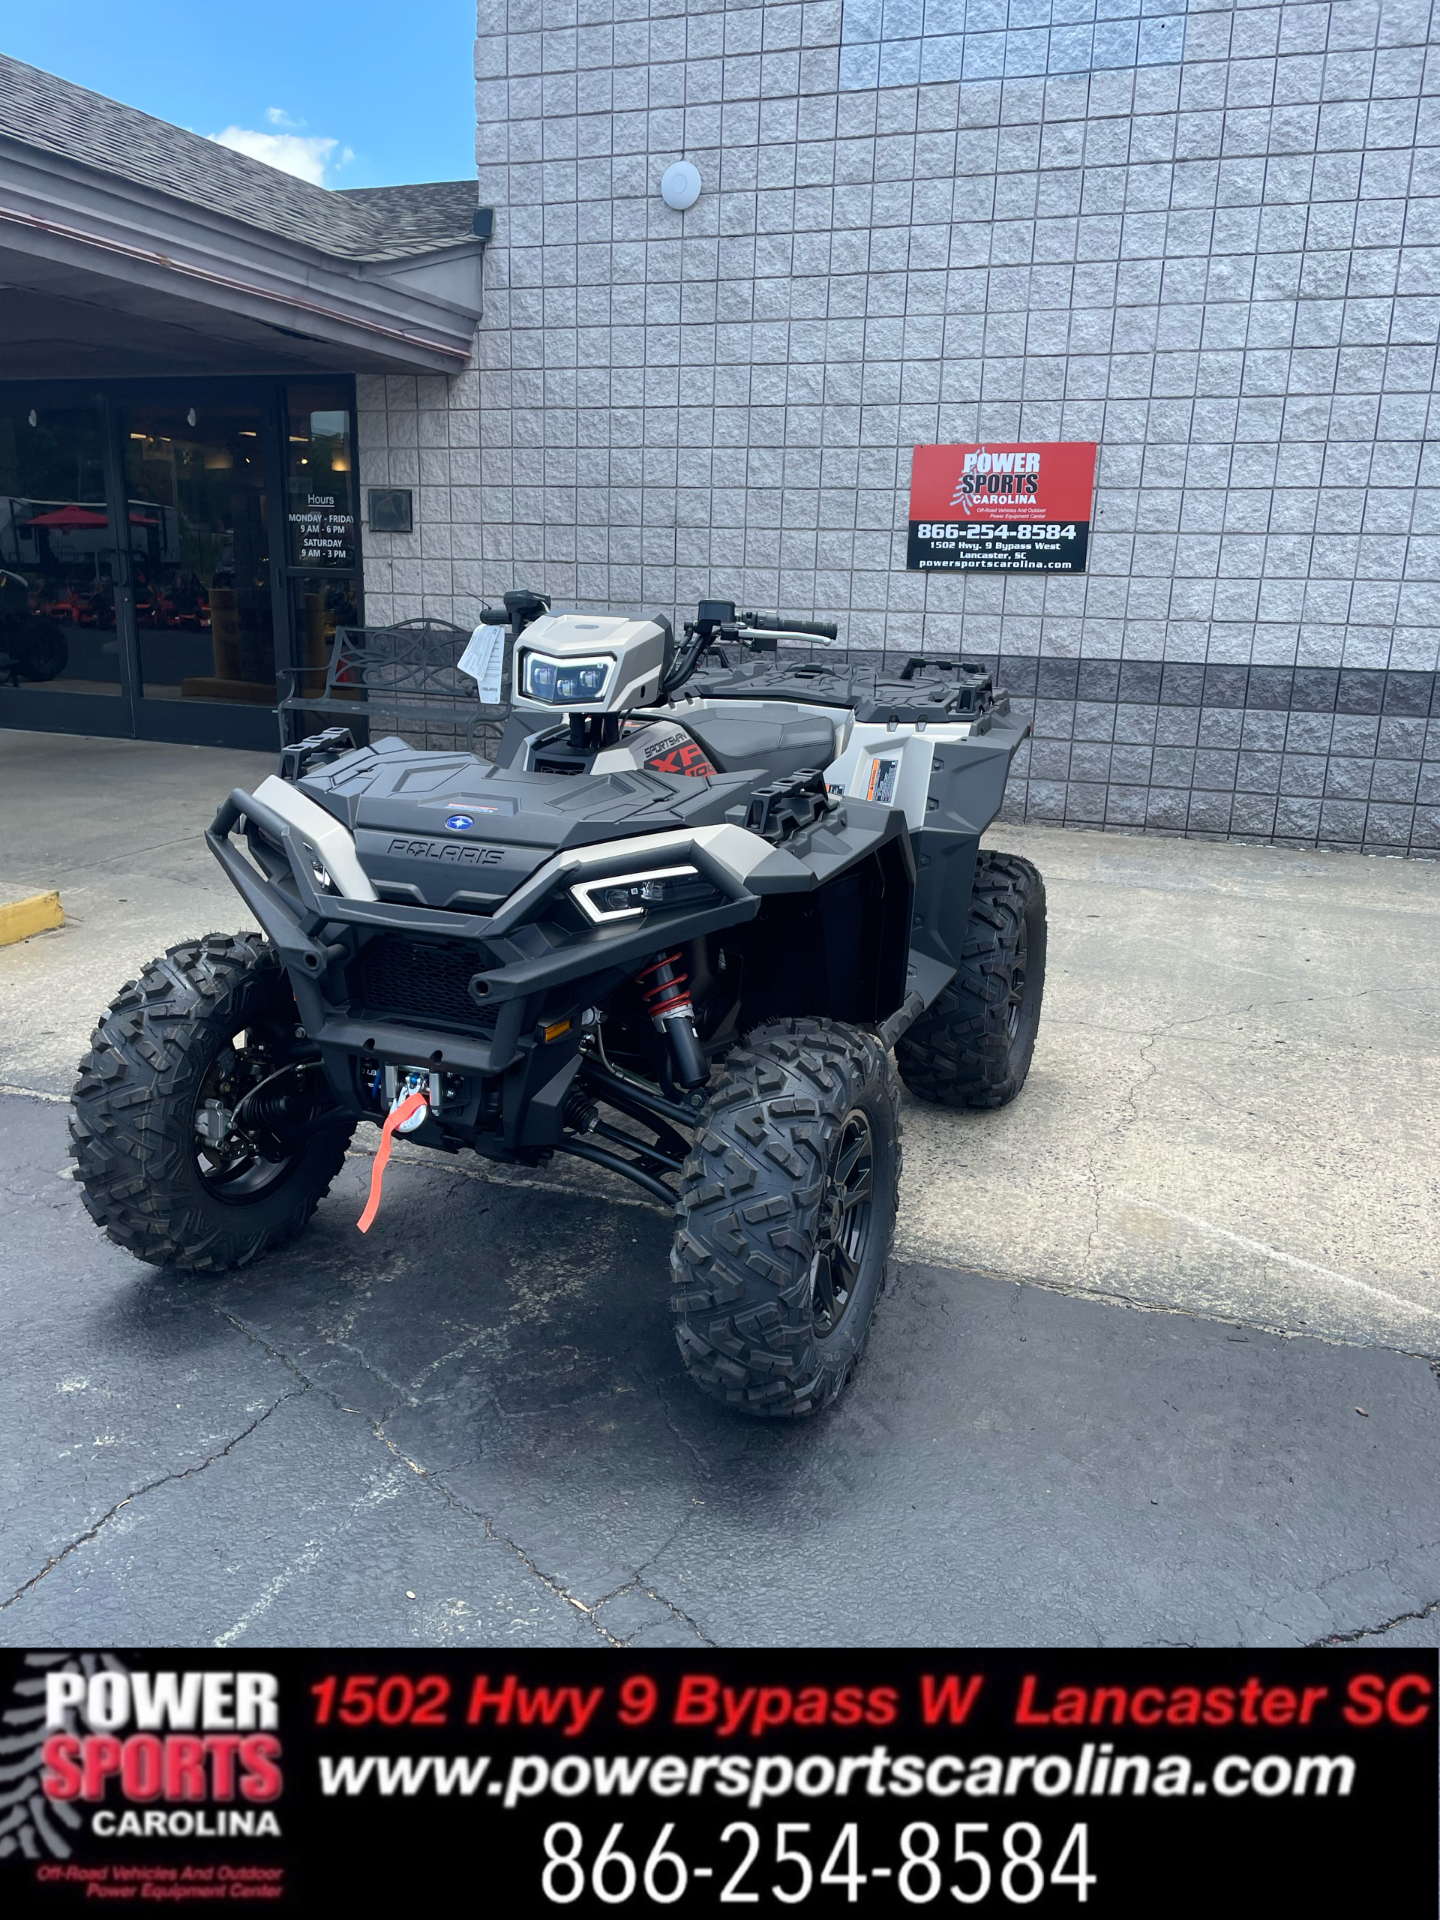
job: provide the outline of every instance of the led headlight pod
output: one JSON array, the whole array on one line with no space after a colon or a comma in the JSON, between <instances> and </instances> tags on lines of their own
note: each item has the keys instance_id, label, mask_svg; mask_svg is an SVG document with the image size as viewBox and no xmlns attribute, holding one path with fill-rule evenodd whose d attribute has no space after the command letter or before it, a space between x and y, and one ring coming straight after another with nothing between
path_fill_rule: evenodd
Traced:
<instances>
[{"instance_id":1,"label":"led headlight pod","mask_svg":"<svg viewBox=\"0 0 1440 1920\"><path fill-rule=\"evenodd\" d=\"M544 704L559 706L589 705L603 699L614 667L614 661L608 658L576 659L553 658L536 652L526 653L523 672L523 690L528 697Z\"/></svg>"},{"instance_id":2,"label":"led headlight pod","mask_svg":"<svg viewBox=\"0 0 1440 1920\"><path fill-rule=\"evenodd\" d=\"M692 866L684 865L651 871L580 882L570 888L571 897L593 925L605 924L642 917L651 908L697 907L718 903L724 896Z\"/></svg>"}]
</instances>

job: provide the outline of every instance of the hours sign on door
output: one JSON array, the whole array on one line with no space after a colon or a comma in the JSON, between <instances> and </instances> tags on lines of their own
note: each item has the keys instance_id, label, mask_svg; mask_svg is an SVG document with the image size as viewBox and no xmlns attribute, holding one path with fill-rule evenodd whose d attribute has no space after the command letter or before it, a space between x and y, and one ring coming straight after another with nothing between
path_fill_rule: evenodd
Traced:
<instances>
[{"instance_id":1,"label":"hours sign on door","mask_svg":"<svg viewBox=\"0 0 1440 1920\"><path fill-rule=\"evenodd\" d=\"M991 443L914 447L912 468L907 566L910 570L1051 573L1085 572L1089 541L1097 445L1091 442Z\"/></svg>"}]
</instances>

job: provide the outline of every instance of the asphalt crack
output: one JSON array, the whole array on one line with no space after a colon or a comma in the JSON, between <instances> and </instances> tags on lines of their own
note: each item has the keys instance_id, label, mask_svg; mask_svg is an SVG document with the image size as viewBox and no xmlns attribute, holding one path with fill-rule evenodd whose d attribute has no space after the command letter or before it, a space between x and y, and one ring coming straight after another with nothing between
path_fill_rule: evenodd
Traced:
<instances>
[{"instance_id":1,"label":"asphalt crack","mask_svg":"<svg viewBox=\"0 0 1440 1920\"><path fill-rule=\"evenodd\" d=\"M1440 1607L1440 1598L1414 1609L1403 1611L1377 1626L1369 1626L1324 1636L1308 1644L1314 1647L1354 1644L1363 1639L1386 1632L1405 1621L1427 1619ZM1398 1552L1387 1557L1336 1573L1321 1583L1317 1591L1317 1597L1339 1582L1361 1574L1380 1572L1388 1576ZM1432 1540L1405 1550L1409 1555L1432 1553L1440 1542Z\"/></svg>"},{"instance_id":2,"label":"asphalt crack","mask_svg":"<svg viewBox=\"0 0 1440 1920\"><path fill-rule=\"evenodd\" d=\"M307 1389L308 1383L281 1395L252 1422L223 1446L197 1464L159 1476L126 1495L90 1526L49 1559L43 1567L0 1604L0 1612L16 1604L74 1552L96 1538L126 1506L167 1484L193 1477L205 1471L218 1460L225 1458L246 1439L284 1403Z\"/></svg>"},{"instance_id":3,"label":"asphalt crack","mask_svg":"<svg viewBox=\"0 0 1440 1920\"><path fill-rule=\"evenodd\" d=\"M1133 1070L1121 1097L1109 1146L1117 1146L1140 1123L1140 1098L1161 1072L1159 1062L1151 1058L1151 1051L1176 1023L1161 1024L1141 1035ZM1082 1264L1087 1271L1093 1269L1096 1244L1103 1231L1102 1216L1106 1193L1106 1178L1098 1164L1105 1142L1097 1132L1085 1145L1084 1176L1088 1185L1092 1219L1087 1231Z\"/></svg>"},{"instance_id":4,"label":"asphalt crack","mask_svg":"<svg viewBox=\"0 0 1440 1920\"><path fill-rule=\"evenodd\" d=\"M342 1340L336 1339L331 1343L341 1351L351 1356L369 1374L400 1397L395 1406L390 1407L381 1418L381 1423L390 1418L398 1405L403 1404L412 1409L420 1407L421 1401L401 1383L393 1378L380 1366L367 1358L359 1348Z\"/></svg>"},{"instance_id":5,"label":"asphalt crack","mask_svg":"<svg viewBox=\"0 0 1440 1920\"><path fill-rule=\"evenodd\" d=\"M720 1644L707 1636L693 1617L676 1603L654 1589L645 1587L642 1582L641 1589L649 1598L666 1607L681 1624L695 1635L700 1644L714 1648Z\"/></svg>"},{"instance_id":6,"label":"asphalt crack","mask_svg":"<svg viewBox=\"0 0 1440 1920\"><path fill-rule=\"evenodd\" d=\"M1421 1621L1431 1618L1440 1608L1440 1597L1416 1609L1404 1611L1381 1623L1345 1632L1325 1636L1307 1644L1314 1648L1334 1647L1355 1644L1363 1640L1383 1634L1408 1621Z\"/></svg>"},{"instance_id":7,"label":"asphalt crack","mask_svg":"<svg viewBox=\"0 0 1440 1920\"><path fill-rule=\"evenodd\" d=\"M642 1383L654 1389L667 1427L675 1441L690 1454L702 1479L709 1479L711 1472L711 1463L700 1448L677 1424L671 1403L660 1380L646 1380L644 1373L637 1367L636 1372Z\"/></svg>"},{"instance_id":8,"label":"asphalt crack","mask_svg":"<svg viewBox=\"0 0 1440 1920\"><path fill-rule=\"evenodd\" d=\"M317 1391L336 1411L359 1420L389 1452L394 1460L428 1483L452 1509L481 1526L487 1539L508 1550L551 1594L579 1612L604 1643L618 1648L625 1643L609 1632L595 1616L599 1603L592 1607L577 1598L558 1578L547 1573L519 1544L499 1529L494 1520L457 1494L438 1474L409 1455L384 1431L384 1424L394 1411L392 1407L375 1420L360 1410L346 1405L333 1391L308 1378L289 1356L229 1312L217 1307L215 1311L240 1333L281 1364L307 1389Z\"/></svg>"},{"instance_id":9,"label":"asphalt crack","mask_svg":"<svg viewBox=\"0 0 1440 1920\"><path fill-rule=\"evenodd\" d=\"M647 1584L641 1573L595 1603L595 1610L632 1594L639 1593L664 1608L694 1636L699 1644L713 1648L720 1644L707 1637L692 1616L662 1593ZM631 1645L641 1628L625 1638L608 1635L614 1645L620 1647Z\"/></svg>"},{"instance_id":10,"label":"asphalt crack","mask_svg":"<svg viewBox=\"0 0 1440 1920\"><path fill-rule=\"evenodd\" d=\"M581 1614L595 1633L609 1646L619 1648L624 1647L624 1640L608 1631L596 1616L602 1601L591 1606L580 1600L558 1580L545 1572L527 1551L487 1519L484 1523L489 1537L512 1552L530 1572L557 1597ZM465 1505L457 1500L454 1504ZM476 1519L484 1517L476 1514Z\"/></svg>"}]
</instances>

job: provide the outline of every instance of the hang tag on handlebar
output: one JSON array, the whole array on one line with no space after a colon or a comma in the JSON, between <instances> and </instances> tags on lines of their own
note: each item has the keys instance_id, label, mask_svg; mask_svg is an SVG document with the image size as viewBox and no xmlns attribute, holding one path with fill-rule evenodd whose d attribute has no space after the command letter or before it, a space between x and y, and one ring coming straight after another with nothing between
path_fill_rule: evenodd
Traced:
<instances>
[{"instance_id":1,"label":"hang tag on handlebar","mask_svg":"<svg viewBox=\"0 0 1440 1920\"><path fill-rule=\"evenodd\" d=\"M485 704L498 704L501 698L504 649L506 630L505 626L481 625L475 628L470 641L456 663L457 669L476 680L479 700Z\"/></svg>"}]
</instances>

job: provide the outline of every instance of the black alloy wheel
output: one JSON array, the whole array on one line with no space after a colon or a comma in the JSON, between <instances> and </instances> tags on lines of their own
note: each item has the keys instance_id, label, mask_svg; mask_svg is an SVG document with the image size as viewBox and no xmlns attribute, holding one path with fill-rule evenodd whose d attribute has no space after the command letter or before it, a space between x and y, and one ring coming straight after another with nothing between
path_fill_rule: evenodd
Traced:
<instances>
[{"instance_id":1,"label":"black alloy wheel","mask_svg":"<svg viewBox=\"0 0 1440 1920\"><path fill-rule=\"evenodd\" d=\"M672 1267L677 1340L686 1370L702 1392L739 1412L769 1419L800 1419L833 1404L852 1378L865 1349L883 1286L894 1225L901 1160L898 1087L890 1057L876 1033L820 1018L793 1018L757 1028L716 1068L682 1173Z\"/></svg>"},{"instance_id":2,"label":"black alloy wheel","mask_svg":"<svg viewBox=\"0 0 1440 1920\"><path fill-rule=\"evenodd\" d=\"M1017 947L1010 973L1006 1020L1007 1035L1013 1043L1019 1031L1024 1007L1026 983L1026 966L1029 944L1027 921L1022 918L1019 927Z\"/></svg>"},{"instance_id":3,"label":"black alloy wheel","mask_svg":"<svg viewBox=\"0 0 1440 1920\"><path fill-rule=\"evenodd\" d=\"M311 1075L309 1061L277 1063L284 1043L280 1034L257 1026L233 1034L208 1068L197 1093L193 1122L197 1170L208 1191L231 1204L246 1204L288 1177L301 1148L286 1152L258 1114L251 1118L259 1093L281 1094L291 1088L290 1106Z\"/></svg>"},{"instance_id":4,"label":"black alloy wheel","mask_svg":"<svg viewBox=\"0 0 1440 1920\"><path fill-rule=\"evenodd\" d=\"M826 1193L822 1205L820 1239L811 1268L811 1316L817 1338L827 1340L836 1333L856 1295L871 1228L875 1151L870 1121L863 1111L855 1108L847 1116L829 1168Z\"/></svg>"}]
</instances>

